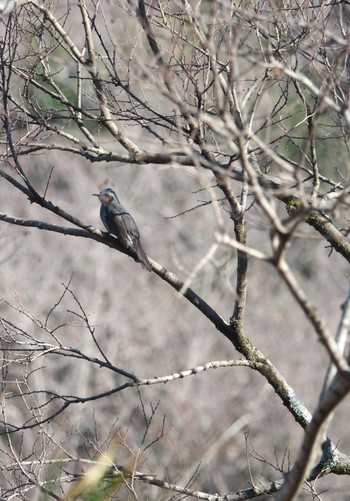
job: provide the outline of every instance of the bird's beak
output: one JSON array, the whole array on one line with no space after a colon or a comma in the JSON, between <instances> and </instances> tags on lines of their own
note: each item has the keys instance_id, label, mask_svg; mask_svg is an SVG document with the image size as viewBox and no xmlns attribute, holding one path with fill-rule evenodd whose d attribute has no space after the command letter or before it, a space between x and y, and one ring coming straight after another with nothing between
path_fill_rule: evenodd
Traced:
<instances>
[{"instance_id":1,"label":"bird's beak","mask_svg":"<svg viewBox=\"0 0 350 501\"><path fill-rule=\"evenodd\" d=\"M93 193L92 196L96 196L99 197L99 194L97 193Z\"/></svg>"}]
</instances>

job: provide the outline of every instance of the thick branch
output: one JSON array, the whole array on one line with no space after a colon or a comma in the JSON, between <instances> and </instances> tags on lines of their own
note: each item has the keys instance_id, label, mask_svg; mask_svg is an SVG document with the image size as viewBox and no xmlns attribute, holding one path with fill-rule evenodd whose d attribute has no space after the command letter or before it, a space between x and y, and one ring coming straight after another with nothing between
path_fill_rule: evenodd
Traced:
<instances>
[{"instance_id":1,"label":"thick branch","mask_svg":"<svg viewBox=\"0 0 350 501\"><path fill-rule=\"evenodd\" d=\"M323 428L327 421L328 417L334 409L344 398L350 392L350 373L338 373L335 377L327 392L323 396L309 424L306 429L303 442L300 453L294 466L287 476L286 480L277 497L277 501L292 501L295 497L308 473L308 469L313 465L313 461L316 453L315 447L319 437L323 432Z\"/></svg>"}]
</instances>

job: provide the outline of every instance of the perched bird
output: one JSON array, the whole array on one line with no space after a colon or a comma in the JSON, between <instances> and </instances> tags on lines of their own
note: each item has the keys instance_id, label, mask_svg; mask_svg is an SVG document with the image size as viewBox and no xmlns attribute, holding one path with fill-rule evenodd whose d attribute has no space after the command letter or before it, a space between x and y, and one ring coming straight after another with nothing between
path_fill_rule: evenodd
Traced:
<instances>
[{"instance_id":1,"label":"perched bird","mask_svg":"<svg viewBox=\"0 0 350 501\"><path fill-rule=\"evenodd\" d=\"M98 196L101 203L100 214L101 219L107 231L116 236L121 243L127 248L133 249L137 256L143 268L151 272L152 269L148 259L141 245L140 234L136 224L133 218L126 208L121 204L115 192L111 188L107 188L92 196Z\"/></svg>"}]
</instances>

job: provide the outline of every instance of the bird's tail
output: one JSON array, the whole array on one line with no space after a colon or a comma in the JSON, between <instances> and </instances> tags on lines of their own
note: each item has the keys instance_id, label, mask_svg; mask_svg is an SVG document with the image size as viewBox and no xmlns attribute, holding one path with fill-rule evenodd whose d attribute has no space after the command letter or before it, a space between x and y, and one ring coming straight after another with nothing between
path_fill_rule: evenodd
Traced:
<instances>
[{"instance_id":1,"label":"bird's tail","mask_svg":"<svg viewBox=\"0 0 350 501\"><path fill-rule=\"evenodd\" d=\"M142 268L145 269L150 272L152 271L152 268L149 261L147 256L142 247L139 239L138 239L134 242L135 244L135 249L138 259L141 264Z\"/></svg>"}]
</instances>

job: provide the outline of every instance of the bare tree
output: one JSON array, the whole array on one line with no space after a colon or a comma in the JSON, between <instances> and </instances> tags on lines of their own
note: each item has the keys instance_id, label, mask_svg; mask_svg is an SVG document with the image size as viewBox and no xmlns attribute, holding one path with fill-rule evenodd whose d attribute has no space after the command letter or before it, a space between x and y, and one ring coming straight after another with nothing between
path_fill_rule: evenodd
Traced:
<instances>
[{"instance_id":1,"label":"bare tree","mask_svg":"<svg viewBox=\"0 0 350 501\"><path fill-rule=\"evenodd\" d=\"M89 1L41 3L34 1L2 4L0 60L1 90L1 222L2 256L1 315L2 369L2 498L37 499L41 493L54 498L75 499L92 491L100 498L160 499L165 496L213 500L235 500L269 496L288 501L302 495L315 499L342 499L343 480L334 477L349 474L348 440L344 434L350 377L347 349L350 315L348 283L349 241L349 2L266 1L158 2ZM90 194L110 184L118 190L138 222L154 273L143 273L136 254L111 235L99 229L98 206Z\"/></svg>"}]
</instances>

